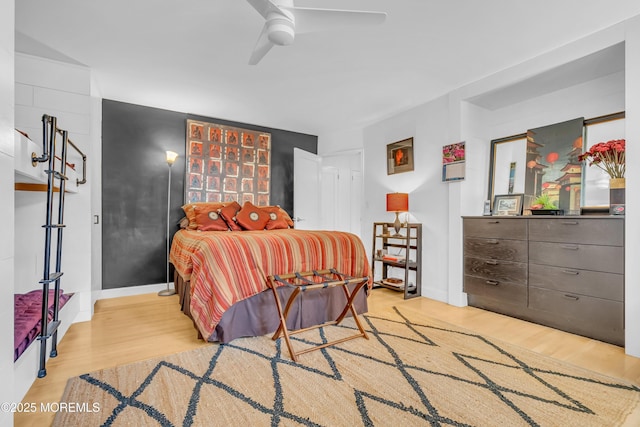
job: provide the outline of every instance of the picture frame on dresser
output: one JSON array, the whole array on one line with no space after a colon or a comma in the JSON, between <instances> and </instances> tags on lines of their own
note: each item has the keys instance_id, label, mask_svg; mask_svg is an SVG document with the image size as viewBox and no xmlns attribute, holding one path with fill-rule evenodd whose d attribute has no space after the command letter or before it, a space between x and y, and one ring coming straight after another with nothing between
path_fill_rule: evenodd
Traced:
<instances>
[{"instance_id":1,"label":"picture frame on dresser","mask_svg":"<svg viewBox=\"0 0 640 427\"><path fill-rule=\"evenodd\" d=\"M494 203L493 216L518 216L522 215L524 196L523 192L516 194L494 195Z\"/></svg>"}]
</instances>

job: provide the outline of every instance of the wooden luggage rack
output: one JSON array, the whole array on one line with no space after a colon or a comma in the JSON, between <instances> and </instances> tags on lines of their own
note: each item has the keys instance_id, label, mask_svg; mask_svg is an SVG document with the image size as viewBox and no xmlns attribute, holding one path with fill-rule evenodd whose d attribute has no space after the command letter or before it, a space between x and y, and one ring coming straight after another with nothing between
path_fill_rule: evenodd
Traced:
<instances>
[{"instance_id":1,"label":"wooden luggage rack","mask_svg":"<svg viewBox=\"0 0 640 427\"><path fill-rule=\"evenodd\" d=\"M353 302L357 294L368 282L368 277L353 277L345 275L332 268L318 271L298 272L281 275L273 275L268 277L268 284L273 293L277 308L280 321L280 326L271 339L276 340L282 335L294 362L297 362L297 356L356 338L362 337L369 340L369 338L358 317ZM289 331L286 325L286 320L295 298L302 292L335 287L340 285L344 291L347 301L344 308L336 320L305 328ZM342 322L348 312L351 312L359 333L298 351L294 351L290 338L291 335L331 325L336 325ZM286 304L283 312L277 290L277 282L294 289ZM350 293L348 285L356 285Z\"/></svg>"}]
</instances>

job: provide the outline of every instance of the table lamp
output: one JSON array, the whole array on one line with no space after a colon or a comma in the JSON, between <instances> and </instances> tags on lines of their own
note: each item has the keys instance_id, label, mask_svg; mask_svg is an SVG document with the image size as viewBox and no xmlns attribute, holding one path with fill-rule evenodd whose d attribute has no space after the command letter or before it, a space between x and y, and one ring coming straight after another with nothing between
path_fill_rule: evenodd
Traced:
<instances>
[{"instance_id":1,"label":"table lamp","mask_svg":"<svg viewBox=\"0 0 640 427\"><path fill-rule=\"evenodd\" d=\"M402 224L399 218L399 212L408 212L408 193L388 193L386 196L386 208L387 212L395 212L396 215L394 223L394 228L397 236L399 234Z\"/></svg>"}]
</instances>

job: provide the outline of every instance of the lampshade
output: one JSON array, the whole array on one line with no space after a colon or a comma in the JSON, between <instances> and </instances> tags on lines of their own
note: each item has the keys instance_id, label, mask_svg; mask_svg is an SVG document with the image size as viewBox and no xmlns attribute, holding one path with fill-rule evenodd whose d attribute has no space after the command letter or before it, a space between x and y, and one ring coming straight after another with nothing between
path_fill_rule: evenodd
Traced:
<instances>
[{"instance_id":1,"label":"lampshade","mask_svg":"<svg viewBox=\"0 0 640 427\"><path fill-rule=\"evenodd\" d=\"M171 151L166 151L166 160L169 165L172 165L175 161L178 156L178 153Z\"/></svg>"},{"instance_id":2,"label":"lampshade","mask_svg":"<svg viewBox=\"0 0 640 427\"><path fill-rule=\"evenodd\" d=\"M408 212L408 193L388 193L386 196L386 210L389 212Z\"/></svg>"}]
</instances>

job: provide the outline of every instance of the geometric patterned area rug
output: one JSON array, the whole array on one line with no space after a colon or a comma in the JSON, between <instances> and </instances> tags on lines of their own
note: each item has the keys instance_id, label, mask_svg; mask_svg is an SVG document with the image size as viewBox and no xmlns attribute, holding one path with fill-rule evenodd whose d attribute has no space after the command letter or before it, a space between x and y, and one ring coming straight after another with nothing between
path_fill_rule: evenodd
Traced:
<instances>
[{"instance_id":1,"label":"geometric patterned area rug","mask_svg":"<svg viewBox=\"0 0 640 427\"><path fill-rule=\"evenodd\" d=\"M640 388L625 381L605 376L434 320L413 311L395 309L381 317L361 315L370 340L360 338L301 355L297 364L292 361L282 339L273 342L269 336L237 339L227 344L218 344L182 353L103 370L70 379L60 402L75 402L75 411L58 412L53 426L358 426L402 426L425 425L458 426L621 426L637 413L640 402ZM355 333L353 319L346 319L342 325L308 331L291 337L295 350Z\"/></svg>"}]
</instances>

